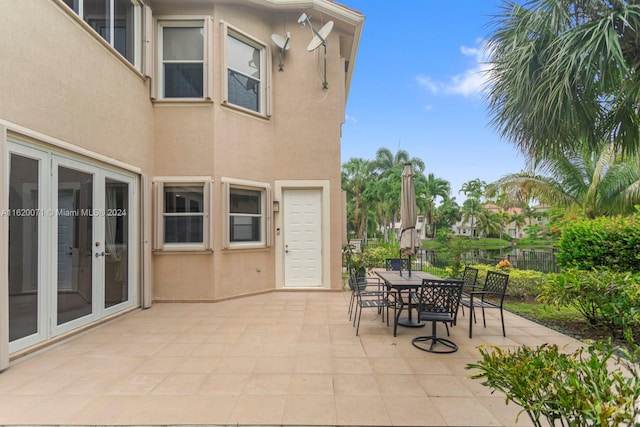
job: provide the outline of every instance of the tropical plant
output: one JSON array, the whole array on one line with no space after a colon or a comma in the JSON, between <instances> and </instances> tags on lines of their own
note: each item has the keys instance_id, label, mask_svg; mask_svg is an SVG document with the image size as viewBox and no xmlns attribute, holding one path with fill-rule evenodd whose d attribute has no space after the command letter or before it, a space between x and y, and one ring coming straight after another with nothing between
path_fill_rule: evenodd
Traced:
<instances>
[{"instance_id":1,"label":"tropical plant","mask_svg":"<svg viewBox=\"0 0 640 427\"><path fill-rule=\"evenodd\" d=\"M436 235L434 237L440 236L441 230L450 230L453 225L462 218L461 214L461 210L454 197L450 198L444 199L442 203L437 207L434 219L434 228L438 230Z\"/></svg>"},{"instance_id":2,"label":"tropical plant","mask_svg":"<svg viewBox=\"0 0 640 427\"><path fill-rule=\"evenodd\" d=\"M569 306L575 308L591 325L606 327L613 338L625 338L629 343L640 340L640 287L638 283L639 275L626 272L619 272L604 268L599 269L587 270L568 269L560 273L547 275L540 294L538 298L541 302L558 307L563 306Z\"/></svg>"},{"instance_id":3,"label":"tropical plant","mask_svg":"<svg viewBox=\"0 0 640 427\"><path fill-rule=\"evenodd\" d=\"M448 198L451 191L451 187L449 182L440 178L436 178L434 174L431 173L427 175L425 182L424 196L428 202L425 211L426 223L428 227L428 237L435 237L435 227L437 215L436 210L436 203L438 196L443 200Z\"/></svg>"},{"instance_id":4,"label":"tropical plant","mask_svg":"<svg viewBox=\"0 0 640 427\"><path fill-rule=\"evenodd\" d=\"M592 152L587 148L575 153L567 152L534 162L530 162L529 170L504 176L491 184L515 203L529 197L553 206L565 208L569 213L581 211L591 218L602 215L633 212L634 206L640 202L640 170L636 161L622 158L612 144L602 146L600 151ZM529 218L529 225L534 214L525 204L525 217Z\"/></svg>"},{"instance_id":5,"label":"tropical plant","mask_svg":"<svg viewBox=\"0 0 640 427\"><path fill-rule=\"evenodd\" d=\"M470 225L470 227L474 230L472 235L476 236L475 230L477 225L476 222L476 217L485 209L477 198L469 198L463 202L463 205L461 209L462 217L462 222Z\"/></svg>"},{"instance_id":6,"label":"tropical plant","mask_svg":"<svg viewBox=\"0 0 640 427\"><path fill-rule=\"evenodd\" d=\"M395 155L387 148L382 147L377 150L375 160L373 161L376 167L382 174L386 171L396 168L402 168L403 165L411 162L414 172L422 173L425 169L425 165L422 159L415 157L410 157L408 152L404 150L398 150Z\"/></svg>"},{"instance_id":7,"label":"tropical plant","mask_svg":"<svg viewBox=\"0 0 640 427\"><path fill-rule=\"evenodd\" d=\"M463 184L459 192L470 198L479 199L484 195L485 187L487 186L486 182L477 178L464 183Z\"/></svg>"},{"instance_id":8,"label":"tropical plant","mask_svg":"<svg viewBox=\"0 0 640 427\"><path fill-rule=\"evenodd\" d=\"M378 224L383 230L384 236L384 240L388 242L388 231L393 228L393 224L397 222L400 211L401 177L402 171L399 167L387 171L383 174L377 174L375 180L371 181L363 195L369 206L373 206L374 208Z\"/></svg>"},{"instance_id":9,"label":"tropical plant","mask_svg":"<svg viewBox=\"0 0 640 427\"><path fill-rule=\"evenodd\" d=\"M478 231L481 236L487 236L496 235L501 231L501 226L500 219L496 212L491 211L485 208L483 208L477 213L476 218L476 227Z\"/></svg>"},{"instance_id":10,"label":"tropical plant","mask_svg":"<svg viewBox=\"0 0 640 427\"><path fill-rule=\"evenodd\" d=\"M516 233L515 237L520 237L520 232L523 225L525 225L525 216L521 213L515 213L511 215L511 220L514 224L516 229L515 232Z\"/></svg>"},{"instance_id":11,"label":"tropical plant","mask_svg":"<svg viewBox=\"0 0 640 427\"><path fill-rule=\"evenodd\" d=\"M594 0L531 0L524 3L506 0L492 20L492 31L486 45L491 64L488 74L487 95L493 124L505 139L513 141L524 153L536 159L553 157L569 151L579 151L585 147L591 152L597 152L602 141L611 141L626 154L635 155L640 147L639 115L640 85L640 4L634 1Z\"/></svg>"},{"instance_id":12,"label":"tropical plant","mask_svg":"<svg viewBox=\"0 0 640 427\"><path fill-rule=\"evenodd\" d=\"M555 345L544 344L535 348L520 346L513 350L504 350L499 347L486 345L479 348L482 359L476 363L467 364L466 369L474 370L471 378L483 380L482 384L503 393L506 399L522 407L522 411L528 415L534 426L548 425L553 426L628 426L637 425L640 409L638 402L640 398L640 352L616 348L608 342L600 342L585 348L580 348L571 354L564 353Z\"/></svg>"},{"instance_id":13,"label":"tropical plant","mask_svg":"<svg viewBox=\"0 0 640 427\"><path fill-rule=\"evenodd\" d=\"M368 208L363 203L363 194L374 176L374 166L371 162L361 158L352 158L342 165L342 187L347 193L349 197L353 202L353 216L352 229L356 237L362 237L362 233L366 228L366 217L365 213Z\"/></svg>"},{"instance_id":14,"label":"tropical plant","mask_svg":"<svg viewBox=\"0 0 640 427\"><path fill-rule=\"evenodd\" d=\"M505 226L510 223L512 219L511 215L506 211L502 210L495 213L497 219L499 224L499 238L503 240L504 230Z\"/></svg>"},{"instance_id":15,"label":"tropical plant","mask_svg":"<svg viewBox=\"0 0 640 427\"><path fill-rule=\"evenodd\" d=\"M561 267L573 267L585 270L602 267L607 267L621 271L640 271L640 258L638 254L640 250L640 214L631 216L601 217L594 219L576 219L565 224L562 229L562 235L558 243L559 250L556 255L556 260Z\"/></svg>"}]
</instances>

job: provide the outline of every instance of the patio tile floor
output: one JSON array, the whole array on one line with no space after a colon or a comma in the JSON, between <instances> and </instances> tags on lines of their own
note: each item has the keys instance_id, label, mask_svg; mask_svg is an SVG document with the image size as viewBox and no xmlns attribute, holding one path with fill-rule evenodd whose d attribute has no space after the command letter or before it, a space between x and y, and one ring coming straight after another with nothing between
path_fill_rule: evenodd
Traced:
<instances>
[{"instance_id":1,"label":"patio tile floor","mask_svg":"<svg viewBox=\"0 0 640 427\"><path fill-rule=\"evenodd\" d=\"M132 312L32 356L15 362L0 377L0 424L59 425L303 425L334 426L531 426L525 413L515 422L519 407L505 404L503 397L471 379L465 365L479 360L478 345L487 344L509 347L555 343L571 351L581 344L576 340L509 313L505 313L507 337L502 337L498 310L488 310L487 329L476 323L473 340L468 338L468 317L459 316L450 338L460 346L458 352L450 354L430 354L412 347L411 338L431 332L425 329L399 328L397 338L372 310L363 312L358 338L347 315L348 292L314 292L298 291L271 293L215 303L157 303L151 309Z\"/></svg>"}]
</instances>

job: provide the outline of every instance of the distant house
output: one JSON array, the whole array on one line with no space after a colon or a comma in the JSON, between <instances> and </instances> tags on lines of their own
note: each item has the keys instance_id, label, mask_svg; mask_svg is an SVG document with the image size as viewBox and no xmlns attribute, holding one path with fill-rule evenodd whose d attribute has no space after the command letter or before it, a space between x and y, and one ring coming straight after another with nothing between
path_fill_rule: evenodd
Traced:
<instances>
[{"instance_id":1,"label":"distant house","mask_svg":"<svg viewBox=\"0 0 640 427\"><path fill-rule=\"evenodd\" d=\"M299 289L341 289L341 247L344 224L340 150L341 129L364 19L362 14L330 0L18 0L0 2L0 165L0 322L0 371L10 360L116 315L160 301L213 301L276 290Z\"/></svg>"},{"instance_id":2,"label":"distant house","mask_svg":"<svg viewBox=\"0 0 640 427\"><path fill-rule=\"evenodd\" d=\"M421 239L425 239L426 221L424 215L418 215L416 219L416 225L415 227ZM393 228L394 236L399 237L402 231L401 222L395 222Z\"/></svg>"},{"instance_id":3,"label":"distant house","mask_svg":"<svg viewBox=\"0 0 640 427\"><path fill-rule=\"evenodd\" d=\"M539 224L543 230L548 222L546 215L542 214L548 210L551 206L539 204L531 208L534 212L532 218L528 218L522 217L522 222L516 221L512 221L505 225L504 232L512 238L518 239L528 237L525 230L530 222ZM474 237L479 237L479 233L475 224L461 220L452 225L452 231L454 235ZM512 216L517 215L524 215L524 209L517 207L512 207L504 209L494 204L488 203L483 206L488 210L494 212L498 212L504 210Z\"/></svg>"}]
</instances>

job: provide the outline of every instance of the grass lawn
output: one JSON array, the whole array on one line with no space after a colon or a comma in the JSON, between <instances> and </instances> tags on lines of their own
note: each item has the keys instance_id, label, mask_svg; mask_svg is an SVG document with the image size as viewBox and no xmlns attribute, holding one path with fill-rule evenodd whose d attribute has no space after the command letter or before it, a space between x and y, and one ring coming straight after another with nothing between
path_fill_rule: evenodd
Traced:
<instances>
[{"instance_id":1,"label":"grass lawn","mask_svg":"<svg viewBox=\"0 0 640 427\"><path fill-rule=\"evenodd\" d=\"M508 301L505 300L505 308L513 312L520 314L525 317L537 320L541 322L549 321L556 322L561 322L574 321L581 316L578 311L571 307L565 307L557 308L533 301L514 300Z\"/></svg>"}]
</instances>

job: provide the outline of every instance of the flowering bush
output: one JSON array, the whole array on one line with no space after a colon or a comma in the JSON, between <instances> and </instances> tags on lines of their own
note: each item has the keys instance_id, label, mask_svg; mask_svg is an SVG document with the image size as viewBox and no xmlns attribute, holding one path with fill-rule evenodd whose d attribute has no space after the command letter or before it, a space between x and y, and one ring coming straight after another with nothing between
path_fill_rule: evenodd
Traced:
<instances>
[{"instance_id":1,"label":"flowering bush","mask_svg":"<svg viewBox=\"0 0 640 427\"><path fill-rule=\"evenodd\" d=\"M496 265L497 270L498 269L504 271L508 271L512 268L512 264L506 259L502 260Z\"/></svg>"}]
</instances>

